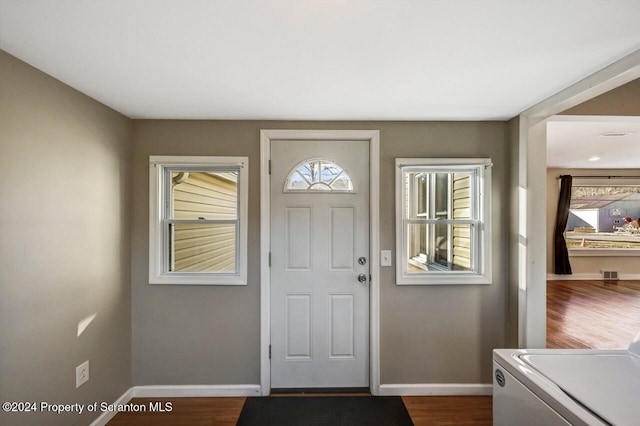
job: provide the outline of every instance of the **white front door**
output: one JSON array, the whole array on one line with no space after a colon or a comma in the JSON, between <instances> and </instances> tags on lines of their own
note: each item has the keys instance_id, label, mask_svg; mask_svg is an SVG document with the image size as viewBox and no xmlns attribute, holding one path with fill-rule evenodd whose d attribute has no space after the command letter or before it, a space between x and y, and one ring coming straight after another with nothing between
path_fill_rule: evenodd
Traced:
<instances>
[{"instance_id":1,"label":"white front door","mask_svg":"<svg viewBox=\"0 0 640 426\"><path fill-rule=\"evenodd\" d=\"M369 387L369 141L293 141L271 140L271 388L306 388ZM289 178L291 189L285 189ZM348 192L349 184L351 180L352 190Z\"/></svg>"}]
</instances>

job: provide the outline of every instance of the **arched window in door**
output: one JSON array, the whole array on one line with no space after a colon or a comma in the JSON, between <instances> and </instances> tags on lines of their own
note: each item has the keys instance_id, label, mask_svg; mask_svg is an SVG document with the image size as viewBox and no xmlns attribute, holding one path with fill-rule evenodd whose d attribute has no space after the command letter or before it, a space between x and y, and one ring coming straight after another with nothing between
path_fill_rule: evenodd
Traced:
<instances>
[{"instance_id":1,"label":"arched window in door","mask_svg":"<svg viewBox=\"0 0 640 426\"><path fill-rule=\"evenodd\" d=\"M319 193L324 192L344 192L351 193L355 192L352 181L348 173L341 167L330 160L322 159L311 159L303 162L296 166L289 174L285 182L284 192L315 192Z\"/></svg>"}]
</instances>

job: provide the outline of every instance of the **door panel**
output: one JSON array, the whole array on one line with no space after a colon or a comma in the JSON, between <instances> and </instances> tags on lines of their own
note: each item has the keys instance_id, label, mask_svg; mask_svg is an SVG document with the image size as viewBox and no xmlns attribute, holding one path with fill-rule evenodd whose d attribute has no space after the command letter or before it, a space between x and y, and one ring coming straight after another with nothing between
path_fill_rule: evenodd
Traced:
<instances>
[{"instance_id":1,"label":"door panel","mask_svg":"<svg viewBox=\"0 0 640 426\"><path fill-rule=\"evenodd\" d=\"M287 255L287 270L309 271L311 268L311 207L286 207L286 214L287 219L286 230L287 243L286 247Z\"/></svg>"},{"instance_id":2,"label":"door panel","mask_svg":"<svg viewBox=\"0 0 640 426\"><path fill-rule=\"evenodd\" d=\"M288 294L286 308L287 327L286 331L287 343L286 359L311 359L311 334L312 330L311 323L311 294Z\"/></svg>"},{"instance_id":3,"label":"door panel","mask_svg":"<svg viewBox=\"0 0 640 426\"><path fill-rule=\"evenodd\" d=\"M369 257L369 144L364 141L271 141L271 348L271 388L367 387L369 383L369 263L360 264L356 259ZM331 192L326 185L316 192L285 192L285 183L291 171L309 159L326 159L342 167L351 178L354 192ZM305 185L302 180L320 176L324 172L311 170L295 176L297 191ZM335 170L326 170L326 176L335 177ZM358 282L358 274L364 274L365 282ZM348 188L342 182L332 188Z\"/></svg>"},{"instance_id":4,"label":"door panel","mask_svg":"<svg viewBox=\"0 0 640 426\"><path fill-rule=\"evenodd\" d=\"M331 237L330 248L331 271L353 271L355 262L354 252L355 248L355 207L334 207L330 209L330 233Z\"/></svg>"},{"instance_id":5,"label":"door panel","mask_svg":"<svg viewBox=\"0 0 640 426\"><path fill-rule=\"evenodd\" d=\"M330 294L331 301L330 306L330 336L331 348L329 358L346 358L355 359L355 354L354 331L355 319L354 302L355 294Z\"/></svg>"}]
</instances>

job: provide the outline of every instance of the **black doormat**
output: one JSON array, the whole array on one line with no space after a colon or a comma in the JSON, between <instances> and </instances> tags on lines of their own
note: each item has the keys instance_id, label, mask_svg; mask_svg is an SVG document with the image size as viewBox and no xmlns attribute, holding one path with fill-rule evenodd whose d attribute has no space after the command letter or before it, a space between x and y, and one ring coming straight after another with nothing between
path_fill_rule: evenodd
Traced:
<instances>
[{"instance_id":1,"label":"black doormat","mask_svg":"<svg viewBox=\"0 0 640 426\"><path fill-rule=\"evenodd\" d=\"M358 425L413 426L412 421L401 397L341 396L343 397L255 397L247 398L240 415L237 425L242 426L265 425L286 425L290 426L301 425L307 426L324 425Z\"/></svg>"}]
</instances>

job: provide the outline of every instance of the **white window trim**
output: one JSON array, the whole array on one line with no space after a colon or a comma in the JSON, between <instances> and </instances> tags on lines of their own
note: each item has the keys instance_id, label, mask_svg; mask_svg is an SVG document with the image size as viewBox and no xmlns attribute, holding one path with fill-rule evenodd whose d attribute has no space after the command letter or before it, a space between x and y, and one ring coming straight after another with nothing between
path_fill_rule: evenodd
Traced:
<instances>
[{"instance_id":1,"label":"white window trim","mask_svg":"<svg viewBox=\"0 0 640 426\"><path fill-rule=\"evenodd\" d=\"M396 169L395 177L396 183L396 285L424 285L491 284L492 280L491 225L491 159L487 158L397 158L395 163ZM474 250L477 255L475 261L479 262L477 271L434 271L407 274L406 267L408 261L407 244L403 221L405 214L404 193L405 189L402 177L403 172L406 168L425 166L436 168L450 169L480 166L480 173L478 177L477 189L479 208L479 240Z\"/></svg>"},{"instance_id":2,"label":"white window trim","mask_svg":"<svg viewBox=\"0 0 640 426\"><path fill-rule=\"evenodd\" d=\"M247 237L248 215L248 170L249 166L248 157L186 156L149 156L149 196L150 200L149 211L149 284L207 285L247 285ZM238 242L239 246L238 255L238 273L218 273L170 272L164 271L165 248L164 247L162 227L162 207L165 195L162 186L164 168L169 167L195 167L206 167L219 166L239 166L239 209L238 213L239 225Z\"/></svg>"}]
</instances>

